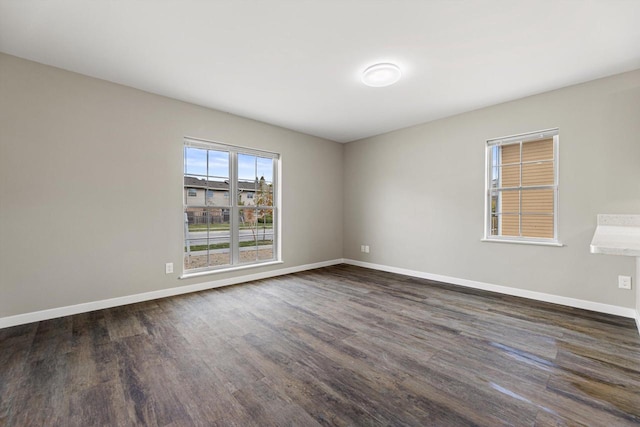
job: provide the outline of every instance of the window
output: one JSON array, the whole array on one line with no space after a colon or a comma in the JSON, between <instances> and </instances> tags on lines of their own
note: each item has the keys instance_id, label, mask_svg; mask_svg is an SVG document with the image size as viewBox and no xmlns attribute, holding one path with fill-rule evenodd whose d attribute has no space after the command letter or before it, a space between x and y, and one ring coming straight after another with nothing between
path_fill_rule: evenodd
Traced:
<instances>
[{"instance_id":1,"label":"window","mask_svg":"<svg viewBox=\"0 0 640 427\"><path fill-rule=\"evenodd\" d=\"M188 196L191 197L197 197L197 190L194 188L188 188Z\"/></svg>"},{"instance_id":2,"label":"window","mask_svg":"<svg viewBox=\"0 0 640 427\"><path fill-rule=\"evenodd\" d=\"M184 200L184 269L186 273L223 269L243 265L249 265L278 260L278 236L277 194L276 190L279 154L190 139L185 139L184 156L184 186L196 182L206 189L206 200ZM254 203L247 206L241 198L242 190L254 193ZM218 190L224 197L214 196ZM238 196L229 198L230 194Z\"/></svg>"},{"instance_id":3,"label":"window","mask_svg":"<svg viewBox=\"0 0 640 427\"><path fill-rule=\"evenodd\" d=\"M558 197L558 154L559 136L558 129L547 130L491 140L487 141L486 152L487 175L486 180L485 225L485 239L495 241L512 241L558 245L557 215Z\"/></svg>"}]
</instances>

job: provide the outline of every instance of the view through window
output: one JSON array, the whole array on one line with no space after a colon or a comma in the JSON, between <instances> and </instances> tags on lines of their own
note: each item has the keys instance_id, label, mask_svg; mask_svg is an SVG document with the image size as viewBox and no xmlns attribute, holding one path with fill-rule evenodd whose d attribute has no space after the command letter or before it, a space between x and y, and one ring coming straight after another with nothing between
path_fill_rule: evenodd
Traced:
<instances>
[{"instance_id":1,"label":"view through window","mask_svg":"<svg viewBox=\"0 0 640 427\"><path fill-rule=\"evenodd\" d=\"M239 265L260 263L277 260L277 199L276 184L279 158L278 154L186 138L184 150L184 268L186 272L206 271Z\"/></svg>"}]
</instances>

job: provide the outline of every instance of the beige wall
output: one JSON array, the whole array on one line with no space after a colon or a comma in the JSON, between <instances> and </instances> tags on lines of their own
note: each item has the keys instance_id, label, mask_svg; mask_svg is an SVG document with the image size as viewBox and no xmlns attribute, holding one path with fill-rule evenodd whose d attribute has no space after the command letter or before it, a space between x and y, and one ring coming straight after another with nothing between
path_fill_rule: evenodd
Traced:
<instances>
[{"instance_id":1,"label":"beige wall","mask_svg":"<svg viewBox=\"0 0 640 427\"><path fill-rule=\"evenodd\" d=\"M634 307L634 292L617 289L617 274L632 275L634 271L634 258L589 254L589 244L595 229L597 213L640 213L640 70L471 112L426 124L347 144L345 148L345 166L344 257L353 259L407 269L627 307ZM483 232L485 140L494 138L556 127L560 130L559 161L559 238L566 245L562 248L481 242ZM360 244L370 245L370 254L360 253Z\"/></svg>"},{"instance_id":2,"label":"beige wall","mask_svg":"<svg viewBox=\"0 0 640 427\"><path fill-rule=\"evenodd\" d=\"M344 257L387 265L633 308L634 292L617 289L617 274L634 275L633 258L593 255L588 250L598 213L640 213L640 70L492 107L344 145L0 54L0 317L145 292ZM182 263L182 139L184 135L279 152L283 162L283 265L178 281ZM560 238L566 246L559 248L481 242L483 227L484 143L486 139L559 126L560 130ZM173 262L177 271L172 275L164 275L164 262ZM359 253L360 244L370 244L370 254Z\"/></svg>"},{"instance_id":3,"label":"beige wall","mask_svg":"<svg viewBox=\"0 0 640 427\"><path fill-rule=\"evenodd\" d=\"M342 256L342 224L334 212L342 212L343 146L336 143L46 66L0 54L0 317L180 286L230 277L231 273L184 280L177 279L182 270L183 196L182 174L183 136L190 136L282 153L282 231L283 265L257 268L234 274L240 275L336 259ZM173 262L177 273L164 275L165 262Z\"/></svg>"}]
</instances>

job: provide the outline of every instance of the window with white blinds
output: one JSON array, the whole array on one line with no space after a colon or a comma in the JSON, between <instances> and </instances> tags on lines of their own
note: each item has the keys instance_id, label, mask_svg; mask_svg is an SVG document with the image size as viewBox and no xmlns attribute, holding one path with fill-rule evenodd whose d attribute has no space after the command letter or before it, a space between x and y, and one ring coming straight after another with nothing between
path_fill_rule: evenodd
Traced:
<instances>
[{"instance_id":1,"label":"window with white blinds","mask_svg":"<svg viewBox=\"0 0 640 427\"><path fill-rule=\"evenodd\" d=\"M552 129L496 139L487 141L486 155L487 171L486 184L485 239L500 241L514 241L536 243L558 244L557 216L558 196L558 154L559 136L558 129Z\"/></svg>"}]
</instances>

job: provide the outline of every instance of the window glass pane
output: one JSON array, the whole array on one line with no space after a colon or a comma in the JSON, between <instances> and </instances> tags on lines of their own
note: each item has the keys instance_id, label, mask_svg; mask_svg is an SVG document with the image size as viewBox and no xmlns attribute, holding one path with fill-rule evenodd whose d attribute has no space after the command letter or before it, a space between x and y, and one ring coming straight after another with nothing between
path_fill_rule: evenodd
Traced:
<instances>
[{"instance_id":1,"label":"window glass pane","mask_svg":"<svg viewBox=\"0 0 640 427\"><path fill-rule=\"evenodd\" d=\"M226 265L230 263L230 234L229 209L187 208L185 215L185 269L193 269L213 266Z\"/></svg>"},{"instance_id":2,"label":"window glass pane","mask_svg":"<svg viewBox=\"0 0 640 427\"><path fill-rule=\"evenodd\" d=\"M256 220L256 212L254 208L239 208L239 213L240 229L251 230L251 227L255 226ZM247 233L241 233L241 235L247 235Z\"/></svg>"},{"instance_id":3,"label":"window glass pane","mask_svg":"<svg viewBox=\"0 0 640 427\"><path fill-rule=\"evenodd\" d=\"M499 218L497 214L493 213L492 212L490 219L490 234L491 236L495 236L499 234Z\"/></svg>"},{"instance_id":4,"label":"window glass pane","mask_svg":"<svg viewBox=\"0 0 640 427\"><path fill-rule=\"evenodd\" d=\"M522 144L522 161L525 162L543 160L554 160L553 149L553 138L543 140L526 142Z\"/></svg>"},{"instance_id":5,"label":"window glass pane","mask_svg":"<svg viewBox=\"0 0 640 427\"><path fill-rule=\"evenodd\" d=\"M500 165L504 165L511 164L520 163L520 144L513 144L509 145L505 145L500 147L500 154L499 159Z\"/></svg>"},{"instance_id":6,"label":"window glass pane","mask_svg":"<svg viewBox=\"0 0 640 427\"><path fill-rule=\"evenodd\" d=\"M238 179L252 182L256 180L257 175L256 170L256 156L244 154L238 154Z\"/></svg>"},{"instance_id":7,"label":"window glass pane","mask_svg":"<svg viewBox=\"0 0 640 427\"><path fill-rule=\"evenodd\" d=\"M209 228L208 232L209 246L209 266L217 266L229 264L231 252L230 245L231 238L230 229L230 209L208 209L209 217Z\"/></svg>"},{"instance_id":8,"label":"window glass pane","mask_svg":"<svg viewBox=\"0 0 640 427\"><path fill-rule=\"evenodd\" d=\"M500 147L498 146L492 146L490 149L490 155L489 160L491 168L492 167L498 166L500 161Z\"/></svg>"},{"instance_id":9,"label":"window glass pane","mask_svg":"<svg viewBox=\"0 0 640 427\"><path fill-rule=\"evenodd\" d=\"M185 238L196 238L197 236L188 235L186 231L205 230L205 232L208 228L208 220L206 214L206 209L202 208L191 208L187 207L185 211ZM208 236L204 236L205 238Z\"/></svg>"},{"instance_id":10,"label":"window glass pane","mask_svg":"<svg viewBox=\"0 0 640 427\"><path fill-rule=\"evenodd\" d=\"M265 260L274 259L274 255L273 238L274 234L273 221L273 209L258 209L257 232L257 238L258 250L257 252L258 260Z\"/></svg>"},{"instance_id":11,"label":"window glass pane","mask_svg":"<svg viewBox=\"0 0 640 427\"><path fill-rule=\"evenodd\" d=\"M202 248L206 248L208 241L207 239L185 239L184 266L185 269L191 269L204 268L209 266L208 261L208 252L206 249L202 250Z\"/></svg>"},{"instance_id":12,"label":"window glass pane","mask_svg":"<svg viewBox=\"0 0 640 427\"><path fill-rule=\"evenodd\" d=\"M518 164L516 165L502 166L499 171L500 175L499 186L502 187L516 187L520 186L520 165Z\"/></svg>"},{"instance_id":13,"label":"window glass pane","mask_svg":"<svg viewBox=\"0 0 640 427\"><path fill-rule=\"evenodd\" d=\"M527 237L554 238L554 226L553 215L530 215L522 214L522 235Z\"/></svg>"},{"instance_id":14,"label":"window glass pane","mask_svg":"<svg viewBox=\"0 0 640 427\"><path fill-rule=\"evenodd\" d=\"M497 188L500 181L499 180L499 167L495 166L491 168L490 185L491 188Z\"/></svg>"},{"instance_id":15,"label":"window glass pane","mask_svg":"<svg viewBox=\"0 0 640 427\"><path fill-rule=\"evenodd\" d=\"M499 206L499 218L500 222L499 227L501 231L501 235L508 236L519 236L520 234L519 222L520 202L520 191L500 191Z\"/></svg>"},{"instance_id":16,"label":"window glass pane","mask_svg":"<svg viewBox=\"0 0 640 427\"><path fill-rule=\"evenodd\" d=\"M257 252L258 248L257 242L258 232L257 228L258 216L257 210L253 208L240 208L240 222L241 226L239 231L240 263L253 262L257 261Z\"/></svg>"},{"instance_id":17,"label":"window glass pane","mask_svg":"<svg viewBox=\"0 0 640 427\"><path fill-rule=\"evenodd\" d=\"M497 214L499 206L498 205L498 192L494 190L490 194L490 207L489 205L490 213L490 235L498 235L498 223L499 219Z\"/></svg>"},{"instance_id":18,"label":"window glass pane","mask_svg":"<svg viewBox=\"0 0 640 427\"><path fill-rule=\"evenodd\" d=\"M205 204L205 200L206 190L207 183L205 179L200 178L191 176L184 176L184 191L185 195L184 199L184 203L188 206L200 205L201 206Z\"/></svg>"},{"instance_id":19,"label":"window glass pane","mask_svg":"<svg viewBox=\"0 0 640 427\"><path fill-rule=\"evenodd\" d=\"M501 235L506 236L520 236L519 227L519 214L504 214L500 216L501 222L500 227L501 225Z\"/></svg>"},{"instance_id":20,"label":"window glass pane","mask_svg":"<svg viewBox=\"0 0 640 427\"><path fill-rule=\"evenodd\" d=\"M216 178L214 179L209 179L207 186L207 193L206 204L209 206L230 206L228 195L229 189L229 184L228 180L222 180L222 178Z\"/></svg>"},{"instance_id":21,"label":"window glass pane","mask_svg":"<svg viewBox=\"0 0 640 427\"><path fill-rule=\"evenodd\" d=\"M554 167L553 162L544 161L546 162L540 162L524 164L522 166L522 186L545 185L554 185Z\"/></svg>"},{"instance_id":22,"label":"window glass pane","mask_svg":"<svg viewBox=\"0 0 640 427\"><path fill-rule=\"evenodd\" d=\"M274 195L271 186L263 185L256 193L254 198L254 202L256 206L273 206L273 201Z\"/></svg>"},{"instance_id":23,"label":"window glass pane","mask_svg":"<svg viewBox=\"0 0 640 427\"><path fill-rule=\"evenodd\" d=\"M239 206L254 206L254 200L257 183L256 183L255 179L249 180L239 181L237 185L238 189L238 194L237 202ZM253 194L253 197L249 197L249 194Z\"/></svg>"},{"instance_id":24,"label":"window glass pane","mask_svg":"<svg viewBox=\"0 0 640 427\"><path fill-rule=\"evenodd\" d=\"M498 209L499 213L507 213L516 214L520 212L520 191L516 190L512 191L504 191L500 192L500 205Z\"/></svg>"},{"instance_id":25,"label":"window glass pane","mask_svg":"<svg viewBox=\"0 0 640 427\"><path fill-rule=\"evenodd\" d=\"M214 177L227 178L228 180L229 174L229 153L224 151L209 150L208 161L208 177Z\"/></svg>"},{"instance_id":26,"label":"window glass pane","mask_svg":"<svg viewBox=\"0 0 640 427\"><path fill-rule=\"evenodd\" d=\"M269 158L257 157L257 170L256 176L259 180L263 178L268 182L273 182L273 159Z\"/></svg>"},{"instance_id":27,"label":"window glass pane","mask_svg":"<svg viewBox=\"0 0 640 427\"><path fill-rule=\"evenodd\" d=\"M198 148L189 147L185 147L185 165L184 173L190 175L196 175L207 176L207 150Z\"/></svg>"},{"instance_id":28,"label":"window glass pane","mask_svg":"<svg viewBox=\"0 0 640 427\"><path fill-rule=\"evenodd\" d=\"M526 214L533 213L544 213L553 214L554 210L554 189L537 189L535 190L522 190L522 212Z\"/></svg>"}]
</instances>

